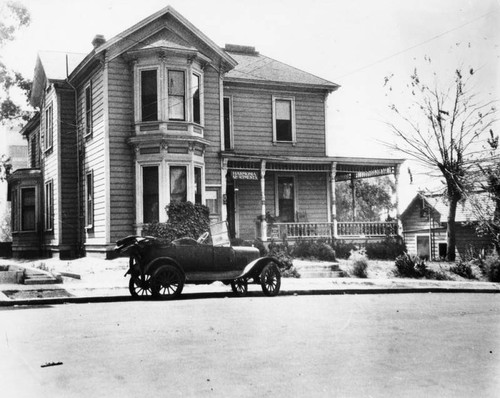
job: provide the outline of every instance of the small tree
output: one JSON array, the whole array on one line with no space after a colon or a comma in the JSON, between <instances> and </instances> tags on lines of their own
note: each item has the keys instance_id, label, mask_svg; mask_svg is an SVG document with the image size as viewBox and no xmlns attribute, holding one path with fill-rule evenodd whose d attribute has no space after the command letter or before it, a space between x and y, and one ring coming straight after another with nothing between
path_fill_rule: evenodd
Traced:
<instances>
[{"instance_id":1,"label":"small tree","mask_svg":"<svg viewBox=\"0 0 500 398\"><path fill-rule=\"evenodd\" d=\"M408 112L403 112L395 105L390 106L397 116L397 122L388 123L399 141L389 146L411 157L429 170L437 171L444 181L444 195L448 202L449 211L447 217L447 261L454 261L456 244L455 222L457 203L473 188L468 177L481 159L480 141L494 122L493 116L496 110L492 102L481 102L476 94L468 89L475 72L471 67L465 75L461 70L455 70L453 83L446 89L439 89L437 78L431 85L423 83L416 69L410 77L409 89L413 100Z\"/></svg>"}]
</instances>

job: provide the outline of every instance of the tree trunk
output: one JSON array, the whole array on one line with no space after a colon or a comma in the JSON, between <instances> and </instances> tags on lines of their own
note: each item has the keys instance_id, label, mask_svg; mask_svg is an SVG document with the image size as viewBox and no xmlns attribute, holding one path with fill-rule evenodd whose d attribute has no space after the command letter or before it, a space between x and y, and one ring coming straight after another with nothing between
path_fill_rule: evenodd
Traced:
<instances>
[{"instance_id":1,"label":"tree trunk","mask_svg":"<svg viewBox=\"0 0 500 398\"><path fill-rule=\"evenodd\" d=\"M455 261L456 255L455 256L456 248L456 233L455 222L457 205L459 198L452 197L449 201L449 209L447 221L447 246L446 261L451 262Z\"/></svg>"}]
</instances>

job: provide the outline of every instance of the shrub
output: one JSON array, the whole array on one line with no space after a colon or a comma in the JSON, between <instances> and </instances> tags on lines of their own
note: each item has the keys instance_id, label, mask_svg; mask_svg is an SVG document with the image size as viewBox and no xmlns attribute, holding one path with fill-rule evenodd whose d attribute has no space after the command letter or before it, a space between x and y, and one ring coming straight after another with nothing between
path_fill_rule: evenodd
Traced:
<instances>
[{"instance_id":1,"label":"shrub","mask_svg":"<svg viewBox=\"0 0 500 398\"><path fill-rule=\"evenodd\" d=\"M460 261L453 266L448 270L453 273L467 279L477 279L475 275L470 262L464 261Z\"/></svg>"},{"instance_id":2,"label":"shrub","mask_svg":"<svg viewBox=\"0 0 500 398\"><path fill-rule=\"evenodd\" d=\"M400 237L387 236L382 242L367 243L365 247L366 253L369 259L394 260L398 256L402 255L406 251L406 247L402 238Z\"/></svg>"},{"instance_id":3,"label":"shrub","mask_svg":"<svg viewBox=\"0 0 500 398\"><path fill-rule=\"evenodd\" d=\"M275 243L273 240L269 245L269 250L267 256L276 258L281 264L280 270L282 277L292 277L299 278L300 275L293 265L293 260L291 254L291 250L286 241L283 243Z\"/></svg>"},{"instance_id":4,"label":"shrub","mask_svg":"<svg viewBox=\"0 0 500 398\"><path fill-rule=\"evenodd\" d=\"M417 256L411 256L405 253L396 258L395 263L396 268L395 275L398 277L419 278L424 277L429 274L429 270L428 270L424 260Z\"/></svg>"},{"instance_id":5,"label":"shrub","mask_svg":"<svg viewBox=\"0 0 500 398\"><path fill-rule=\"evenodd\" d=\"M482 266L482 270L488 281L493 282L500 282L500 257L496 254L487 255Z\"/></svg>"},{"instance_id":6,"label":"shrub","mask_svg":"<svg viewBox=\"0 0 500 398\"><path fill-rule=\"evenodd\" d=\"M153 236L165 243L169 243L176 239L184 237L190 237L196 239L202 234L210 229L209 211L208 207L198 204L194 204L190 202L171 202L167 207L168 223L153 223L145 225L142 232L143 236Z\"/></svg>"},{"instance_id":7,"label":"shrub","mask_svg":"<svg viewBox=\"0 0 500 398\"><path fill-rule=\"evenodd\" d=\"M353 252L349 259L352 263L352 269L351 274L359 278L367 278L368 274L367 276L368 261L365 255L359 252Z\"/></svg>"},{"instance_id":8,"label":"shrub","mask_svg":"<svg viewBox=\"0 0 500 398\"><path fill-rule=\"evenodd\" d=\"M301 240L297 242L291 254L296 258L311 258L319 260L330 261L335 261L336 259L335 252L331 246L324 241Z\"/></svg>"},{"instance_id":9,"label":"shrub","mask_svg":"<svg viewBox=\"0 0 500 398\"><path fill-rule=\"evenodd\" d=\"M335 240L331 245L334 250L334 251L336 258L341 259L348 259L351 254L351 252L356 251L357 247L354 243L348 242L346 242L342 240Z\"/></svg>"}]
</instances>

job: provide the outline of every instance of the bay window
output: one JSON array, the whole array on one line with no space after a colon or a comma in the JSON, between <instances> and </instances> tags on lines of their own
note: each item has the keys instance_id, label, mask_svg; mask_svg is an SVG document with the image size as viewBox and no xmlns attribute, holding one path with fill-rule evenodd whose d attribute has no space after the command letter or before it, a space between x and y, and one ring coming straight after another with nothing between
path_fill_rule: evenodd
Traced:
<instances>
[{"instance_id":1,"label":"bay window","mask_svg":"<svg viewBox=\"0 0 500 398\"><path fill-rule=\"evenodd\" d=\"M151 70L142 70L140 73L141 106L141 121L158 121L158 96L157 73L156 68Z\"/></svg>"},{"instance_id":2,"label":"bay window","mask_svg":"<svg viewBox=\"0 0 500 398\"><path fill-rule=\"evenodd\" d=\"M186 166L170 166L170 198L171 202L187 202L187 173Z\"/></svg>"},{"instance_id":3,"label":"bay window","mask_svg":"<svg viewBox=\"0 0 500 398\"><path fill-rule=\"evenodd\" d=\"M178 120L182 121L185 120L185 75L184 71L170 70L168 72L168 116L169 120Z\"/></svg>"},{"instance_id":4,"label":"bay window","mask_svg":"<svg viewBox=\"0 0 500 398\"><path fill-rule=\"evenodd\" d=\"M201 119L200 96L200 76L196 74L192 74L191 81L191 90L192 106L193 118L193 122L200 124L201 123Z\"/></svg>"},{"instance_id":5,"label":"bay window","mask_svg":"<svg viewBox=\"0 0 500 398\"><path fill-rule=\"evenodd\" d=\"M143 176L142 180L143 192L143 222L148 223L159 222L159 170L158 166L148 166L142 168L142 172Z\"/></svg>"}]
</instances>

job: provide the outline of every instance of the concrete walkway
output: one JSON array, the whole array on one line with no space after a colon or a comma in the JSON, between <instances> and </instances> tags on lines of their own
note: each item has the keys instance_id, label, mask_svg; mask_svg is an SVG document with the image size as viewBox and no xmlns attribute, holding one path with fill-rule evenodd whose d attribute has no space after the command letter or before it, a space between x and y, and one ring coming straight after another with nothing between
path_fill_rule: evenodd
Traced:
<instances>
[{"instance_id":1,"label":"concrete walkway","mask_svg":"<svg viewBox=\"0 0 500 398\"><path fill-rule=\"evenodd\" d=\"M132 300L128 289L129 276L124 276L128 268L128 258L122 258L107 260L88 258L66 261L55 258L33 261L20 261L9 259L0 259L0 265L12 265L45 274L52 274L59 278L59 283L25 285L12 283L0 283L0 306L53 304L75 302L119 301ZM465 281L444 281L405 279L400 278L388 279L324 278L282 278L280 295L311 294L362 294L447 292L452 293L500 293L500 283ZM211 297L232 296L231 287L218 282L208 285L185 285L181 298ZM249 285L249 295L263 295L259 285ZM316 264L311 262L312 267Z\"/></svg>"}]
</instances>

